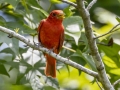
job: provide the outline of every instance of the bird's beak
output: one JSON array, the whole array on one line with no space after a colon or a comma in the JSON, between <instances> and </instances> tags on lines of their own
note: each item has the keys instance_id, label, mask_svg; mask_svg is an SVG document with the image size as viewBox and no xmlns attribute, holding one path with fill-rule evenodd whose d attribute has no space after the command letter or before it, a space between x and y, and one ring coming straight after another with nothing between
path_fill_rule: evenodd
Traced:
<instances>
[{"instance_id":1,"label":"bird's beak","mask_svg":"<svg viewBox=\"0 0 120 90\"><path fill-rule=\"evenodd\" d=\"M60 14L56 17L59 19L63 20L65 18L64 13L62 14Z\"/></svg>"}]
</instances>

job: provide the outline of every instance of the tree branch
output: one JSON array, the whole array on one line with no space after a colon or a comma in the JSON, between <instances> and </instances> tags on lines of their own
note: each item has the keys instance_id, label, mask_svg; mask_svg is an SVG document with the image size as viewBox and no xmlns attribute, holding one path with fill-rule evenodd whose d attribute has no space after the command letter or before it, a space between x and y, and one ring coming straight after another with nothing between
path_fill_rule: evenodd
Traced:
<instances>
[{"instance_id":1,"label":"tree branch","mask_svg":"<svg viewBox=\"0 0 120 90\"><path fill-rule=\"evenodd\" d=\"M58 0L60 1L68 4L72 6L77 7L77 5L76 4L71 2L67 0Z\"/></svg>"},{"instance_id":2,"label":"tree branch","mask_svg":"<svg viewBox=\"0 0 120 90\"><path fill-rule=\"evenodd\" d=\"M50 55L60 61L73 67L77 69L81 70L86 73L94 77L98 78L98 73L89 69L86 68L68 59L60 56L54 53L50 50L47 49L43 47L42 46L38 47L35 45L31 43L30 42L29 40L17 33L11 30L4 27L0 26L0 31L4 32L5 33L9 34L9 35L14 37L28 45L30 47L37 50L41 51Z\"/></svg>"},{"instance_id":3,"label":"tree branch","mask_svg":"<svg viewBox=\"0 0 120 90\"><path fill-rule=\"evenodd\" d=\"M116 80L113 84L113 86L114 88L116 84L117 85L119 82L120 84L120 79Z\"/></svg>"},{"instance_id":4,"label":"tree branch","mask_svg":"<svg viewBox=\"0 0 120 90\"><path fill-rule=\"evenodd\" d=\"M94 38L93 30L92 29L92 25L90 21L90 15L88 11L85 7L84 0L76 0L77 4L77 8L80 13L83 20L84 25L85 29L85 33L87 38L89 47L90 47L91 53L95 63L96 67L97 68L100 80L100 81L102 84L105 90L114 90L114 89L109 80L106 73L105 68L99 53L98 50L98 48L96 44L96 40Z\"/></svg>"},{"instance_id":5,"label":"tree branch","mask_svg":"<svg viewBox=\"0 0 120 90\"><path fill-rule=\"evenodd\" d=\"M102 37L111 33L120 29L120 28L119 28L115 30L114 29L118 27L120 24L120 23L116 25L111 29L111 30L104 34L96 37L93 39L96 39Z\"/></svg>"},{"instance_id":6,"label":"tree branch","mask_svg":"<svg viewBox=\"0 0 120 90\"><path fill-rule=\"evenodd\" d=\"M88 12L89 11L93 5L98 1L96 0L92 0L87 7Z\"/></svg>"}]
</instances>

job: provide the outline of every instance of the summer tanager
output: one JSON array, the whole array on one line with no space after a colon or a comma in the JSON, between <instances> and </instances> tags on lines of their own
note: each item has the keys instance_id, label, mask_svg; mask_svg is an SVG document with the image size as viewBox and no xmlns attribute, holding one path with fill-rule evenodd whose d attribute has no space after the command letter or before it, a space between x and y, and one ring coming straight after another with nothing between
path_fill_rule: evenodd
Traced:
<instances>
[{"instance_id":1,"label":"summer tanager","mask_svg":"<svg viewBox=\"0 0 120 90\"><path fill-rule=\"evenodd\" d=\"M62 22L64 18L64 14L62 10L53 10L48 17L48 18L42 20L39 25L38 30L38 39L39 41L42 45L43 46L51 50L54 50L52 51L57 54L61 51L60 50L62 47L64 39L64 27L62 23ZM46 65L45 74L46 76L50 76L54 78L56 77L56 62L55 58L54 58L47 54L43 54L46 56Z\"/></svg>"}]
</instances>

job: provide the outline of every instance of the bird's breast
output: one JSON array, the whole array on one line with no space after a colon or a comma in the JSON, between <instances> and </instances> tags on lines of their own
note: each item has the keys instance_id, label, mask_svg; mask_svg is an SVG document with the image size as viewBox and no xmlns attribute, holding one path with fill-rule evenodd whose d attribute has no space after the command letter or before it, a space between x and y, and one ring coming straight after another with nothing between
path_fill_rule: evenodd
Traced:
<instances>
[{"instance_id":1,"label":"bird's breast","mask_svg":"<svg viewBox=\"0 0 120 90\"><path fill-rule=\"evenodd\" d=\"M43 45L44 46L47 48L52 49L53 48L57 48L59 44L60 40L59 42L61 34L63 32L63 28L62 28L60 24L60 26L58 25L44 24L44 27L43 25L41 29L40 36L41 42Z\"/></svg>"}]
</instances>

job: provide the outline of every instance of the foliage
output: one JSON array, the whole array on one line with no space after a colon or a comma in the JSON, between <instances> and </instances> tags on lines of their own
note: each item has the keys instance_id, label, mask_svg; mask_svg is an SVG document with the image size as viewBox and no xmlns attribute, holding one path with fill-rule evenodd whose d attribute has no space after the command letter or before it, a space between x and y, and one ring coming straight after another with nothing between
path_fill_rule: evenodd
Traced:
<instances>
[{"instance_id":1,"label":"foliage","mask_svg":"<svg viewBox=\"0 0 120 90\"><path fill-rule=\"evenodd\" d=\"M66 90L82 90L87 88L87 90L98 90L99 88L95 82L93 85L90 82L94 81L94 78L91 79L91 77L83 73L79 70L77 70L64 64L60 62L57 63L58 73L57 72L58 78L57 76L58 79L49 78L44 75L45 61L45 59L42 53L34 50L27 46L23 43L17 39L8 37L10 35L0 32L0 72L1 76L0 77L1 81L4 81L7 77L11 78L13 76L17 77L10 80L12 81L6 82L9 88L6 89L11 90L16 90L16 88L20 88L20 90L26 90L26 88L30 90L40 90L38 89L45 90L54 90L58 89L63 88ZM41 0L42 1L36 0L1 0L0 3L0 25L8 28L28 38L33 42L33 41L37 42L36 39L36 33L37 35L36 29L39 23L42 19L47 17L52 7L48 7L49 3L46 6L48 10L46 10L42 4L47 2L49 1ZM77 11L71 6L67 5L63 10L66 16L63 23L65 28L65 40L64 45L67 47L74 49L77 52L72 52L64 48L63 49L60 54L60 55L64 57L68 57L75 62L93 70L93 71L97 71L92 57L91 56L91 52L89 49L86 37L84 32L84 28L82 19L79 15ZM120 70L120 44L117 43L119 42L112 42L112 44L108 45L109 43L110 38L113 38L113 40L119 39L119 37L114 37L120 33L119 30L116 35L116 33L112 33L101 38L98 38L97 40L99 51L103 59L106 69L107 73L110 78L111 82L113 82L119 79L120 75L118 71ZM108 22L103 26L99 28L93 27L94 31L94 34L97 36L101 35L107 32L114 26L112 22ZM62 2L55 0L49 0L51 1L50 6L53 5L57 7L57 4ZM1 86L0 89L2 90L6 90L5 86L7 85L5 83L2 88ZM73 87L74 85L70 87L70 85L74 84L74 82L77 86ZM0 86L4 83L0 82ZM119 86L119 83L116 88L116 90ZM69 0L74 2L76 1L74 0ZM117 19L119 22L119 16Z\"/></svg>"}]
</instances>

